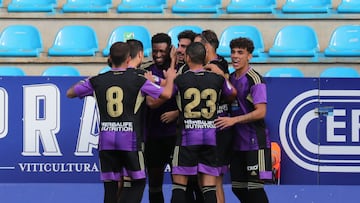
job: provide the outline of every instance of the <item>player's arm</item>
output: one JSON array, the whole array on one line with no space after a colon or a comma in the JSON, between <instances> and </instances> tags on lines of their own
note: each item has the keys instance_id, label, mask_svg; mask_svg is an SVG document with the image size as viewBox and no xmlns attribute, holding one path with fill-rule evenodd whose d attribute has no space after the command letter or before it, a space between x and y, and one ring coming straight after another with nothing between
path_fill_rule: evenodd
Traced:
<instances>
[{"instance_id":1,"label":"player's arm","mask_svg":"<svg viewBox=\"0 0 360 203\"><path fill-rule=\"evenodd\" d=\"M170 67L164 72L165 80L166 78L166 83L164 87L163 91L160 96L159 98L166 99L170 99L172 97L174 88L174 79L175 79L177 75L176 73L176 69L174 67Z\"/></svg>"},{"instance_id":2,"label":"player's arm","mask_svg":"<svg viewBox=\"0 0 360 203\"><path fill-rule=\"evenodd\" d=\"M150 96L146 96L146 102L147 106L148 106L153 109L160 107L164 102L165 104L166 99L162 99L160 98L156 99Z\"/></svg>"},{"instance_id":3,"label":"player's arm","mask_svg":"<svg viewBox=\"0 0 360 203\"><path fill-rule=\"evenodd\" d=\"M217 128L223 129L234 125L238 123L240 123L240 124L253 122L262 119L264 119L266 114L266 108L267 104L265 103L254 104L255 109L252 111L246 114L233 117L220 117L215 120L215 124Z\"/></svg>"},{"instance_id":4,"label":"player's arm","mask_svg":"<svg viewBox=\"0 0 360 203\"><path fill-rule=\"evenodd\" d=\"M93 89L91 84L89 78L82 80L78 82L73 85L67 90L66 95L69 98L73 98L78 97L83 98L81 97L89 96L93 94Z\"/></svg>"}]
</instances>

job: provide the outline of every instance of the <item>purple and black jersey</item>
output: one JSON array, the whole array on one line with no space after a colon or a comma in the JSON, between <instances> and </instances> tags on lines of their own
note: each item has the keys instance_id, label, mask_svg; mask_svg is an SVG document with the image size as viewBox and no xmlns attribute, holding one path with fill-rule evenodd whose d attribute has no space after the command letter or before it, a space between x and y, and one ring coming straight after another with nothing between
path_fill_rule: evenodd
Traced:
<instances>
[{"instance_id":1,"label":"purple and black jersey","mask_svg":"<svg viewBox=\"0 0 360 203\"><path fill-rule=\"evenodd\" d=\"M149 138L154 138L168 136L175 136L176 134L177 121L176 120L172 122L168 123L161 122L160 118L163 113L173 111L177 110L177 108L176 99L174 95L173 97L157 108L153 109L148 108L147 113L147 126L146 124L147 131L147 135L145 135ZM158 77L162 79L165 79L163 72L163 69L159 69L155 64L152 64L152 65L146 68L146 70L151 71L153 75Z\"/></svg>"},{"instance_id":2,"label":"purple and black jersey","mask_svg":"<svg viewBox=\"0 0 360 203\"><path fill-rule=\"evenodd\" d=\"M218 55L217 58L214 59L209 62L209 64L213 64L218 66L224 73L227 76L229 76L228 63L224 57ZM229 106L225 101L224 95L221 95L220 101L217 113L219 117L220 116L229 116Z\"/></svg>"},{"instance_id":3,"label":"purple and black jersey","mask_svg":"<svg viewBox=\"0 0 360 203\"><path fill-rule=\"evenodd\" d=\"M243 75L236 79L235 73L230 75L230 81L237 90L237 97L232 105L231 110L231 116L237 116L246 114L254 110L254 105L261 103L267 103L266 85L261 75L253 69L249 68L247 72ZM262 149L270 147L270 142L267 128L264 119L253 122L235 125L234 150L241 151L245 151Z\"/></svg>"},{"instance_id":4,"label":"purple and black jersey","mask_svg":"<svg viewBox=\"0 0 360 203\"><path fill-rule=\"evenodd\" d=\"M174 82L178 90L178 96L177 100L180 111L180 119L181 141L179 145L183 146L198 145L209 145L216 146L216 128L214 124L214 119L217 118L217 110L221 93L228 95L231 93L231 88L227 86L224 78L218 74L208 71L203 70L196 72L189 70L178 76Z\"/></svg>"},{"instance_id":5,"label":"purple and black jersey","mask_svg":"<svg viewBox=\"0 0 360 203\"><path fill-rule=\"evenodd\" d=\"M152 83L142 76L141 71L133 68L129 68L127 69L114 69L111 71L98 75L86 80L82 83L77 84L74 89L78 97L94 95L96 99L99 111L100 121L99 150L113 150L136 151L141 150L141 144L143 141L143 106L144 96L147 95L157 98L161 95L163 88Z\"/></svg>"}]
</instances>

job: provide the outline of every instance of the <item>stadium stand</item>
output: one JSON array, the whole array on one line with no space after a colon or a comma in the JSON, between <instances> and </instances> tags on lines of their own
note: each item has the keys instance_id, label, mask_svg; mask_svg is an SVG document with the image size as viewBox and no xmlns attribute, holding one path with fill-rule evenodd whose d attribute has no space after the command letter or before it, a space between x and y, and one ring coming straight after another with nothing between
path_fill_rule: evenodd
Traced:
<instances>
[{"instance_id":1,"label":"stadium stand","mask_svg":"<svg viewBox=\"0 0 360 203\"><path fill-rule=\"evenodd\" d=\"M177 37L179 33L185 30L191 30L195 32L196 33L201 33L203 29L199 26L195 25L179 25L170 28L167 33L171 38L172 43L176 48L178 45L178 39Z\"/></svg>"},{"instance_id":2,"label":"stadium stand","mask_svg":"<svg viewBox=\"0 0 360 203\"><path fill-rule=\"evenodd\" d=\"M61 28L58 32L55 39L52 47L48 51L48 56L94 56L98 50L98 42L96 32L90 26L80 25L69 25Z\"/></svg>"},{"instance_id":3,"label":"stadium stand","mask_svg":"<svg viewBox=\"0 0 360 203\"><path fill-rule=\"evenodd\" d=\"M313 28L309 26L305 25L287 25L279 30L274 40L273 46L269 50L269 56L279 56L283 57L287 56L296 57L303 57L307 56L309 57L313 57L317 56L318 52L320 52L320 46L318 40L317 34Z\"/></svg>"},{"instance_id":4,"label":"stadium stand","mask_svg":"<svg viewBox=\"0 0 360 203\"><path fill-rule=\"evenodd\" d=\"M121 1L117 8L117 12L122 13L163 13L164 9L166 6L166 2L163 1L165 0L154 0L148 1L150 0L124 0L126 1Z\"/></svg>"},{"instance_id":5,"label":"stadium stand","mask_svg":"<svg viewBox=\"0 0 360 203\"><path fill-rule=\"evenodd\" d=\"M360 1L356 0L342 0L338 7L337 6L337 11L340 13L360 13Z\"/></svg>"},{"instance_id":6,"label":"stadium stand","mask_svg":"<svg viewBox=\"0 0 360 203\"><path fill-rule=\"evenodd\" d=\"M63 12L96 12L105 13L109 11L109 10L112 6L112 0L98 0L94 1L84 0L67 0L67 1L62 7Z\"/></svg>"},{"instance_id":7,"label":"stadium stand","mask_svg":"<svg viewBox=\"0 0 360 203\"><path fill-rule=\"evenodd\" d=\"M282 11L286 13L327 13L332 7L332 1L330 0L287 0L285 4L282 7Z\"/></svg>"},{"instance_id":8,"label":"stadium stand","mask_svg":"<svg viewBox=\"0 0 360 203\"><path fill-rule=\"evenodd\" d=\"M111 70L111 67L107 66L108 67L105 67L99 71L100 74L103 73L107 72Z\"/></svg>"},{"instance_id":9,"label":"stadium stand","mask_svg":"<svg viewBox=\"0 0 360 203\"><path fill-rule=\"evenodd\" d=\"M209 0L203 1L185 0L177 0L175 4L172 7L172 12L177 13L218 13L221 7L221 0Z\"/></svg>"},{"instance_id":10,"label":"stadium stand","mask_svg":"<svg viewBox=\"0 0 360 203\"><path fill-rule=\"evenodd\" d=\"M0 68L0 76L24 76L26 75L24 71L21 68L17 67L10 66L6 67L2 66Z\"/></svg>"},{"instance_id":11,"label":"stadium stand","mask_svg":"<svg viewBox=\"0 0 360 203\"><path fill-rule=\"evenodd\" d=\"M3 30L0 36L0 56L13 57L38 57L43 49L42 40L41 35L39 31L36 27L29 25L9 25Z\"/></svg>"},{"instance_id":12,"label":"stadium stand","mask_svg":"<svg viewBox=\"0 0 360 203\"><path fill-rule=\"evenodd\" d=\"M360 77L360 76L359 72L355 69L351 67L331 67L327 68L321 72L320 77L330 77L345 78L349 77L352 78L356 78Z\"/></svg>"},{"instance_id":13,"label":"stadium stand","mask_svg":"<svg viewBox=\"0 0 360 203\"><path fill-rule=\"evenodd\" d=\"M276 1L274 0L231 0L231 2L227 5L226 10L227 13L272 13L275 11L276 5Z\"/></svg>"},{"instance_id":14,"label":"stadium stand","mask_svg":"<svg viewBox=\"0 0 360 203\"><path fill-rule=\"evenodd\" d=\"M151 35L146 27L137 25L123 25L114 29L110 35L108 41L107 45L103 50L103 56L108 56L109 54L109 50L111 46L114 42L121 41L125 42L126 40L131 39L136 39L142 41L144 48L144 55L145 57L149 57L151 52Z\"/></svg>"},{"instance_id":15,"label":"stadium stand","mask_svg":"<svg viewBox=\"0 0 360 203\"><path fill-rule=\"evenodd\" d=\"M295 67L275 67L273 68L272 68L263 75L266 77L304 77L304 75L302 71L299 68Z\"/></svg>"},{"instance_id":16,"label":"stadium stand","mask_svg":"<svg viewBox=\"0 0 360 203\"><path fill-rule=\"evenodd\" d=\"M152 36L159 32L167 32L173 27L187 25L197 26L203 29L213 29L220 37L227 27L242 25L253 26L257 28L262 35L264 46L263 57L253 57L252 62L260 72L264 73L274 67L288 67L297 66L303 71L305 76L319 75L321 71L330 65L343 66L352 66L359 70L360 59L355 56L333 56L325 55L324 51L328 46L333 31L338 27L345 25L358 25L359 16L355 13L338 13L337 8L341 6L342 0L333 0L330 13L285 13L281 10L287 0L276 0L276 6L273 12L263 13L227 13L227 7L234 3L245 3L245 0L234 1L230 0L218 1L218 11L214 13L175 13L172 9L178 2L174 0L163 0L163 13L150 13L146 12L138 13L125 12L119 13L116 7L126 1L114 0L106 13L88 12L64 12L63 8L69 0L57 0L54 12L8 12L8 6L12 0L3 0L0 15L2 19L1 30L10 25L20 24L29 25L37 27L42 36L43 48L38 57L30 60L26 57L3 57L0 64L6 66L12 65L22 67L27 74L39 76L46 67L54 65L72 65L77 67L83 75L96 74L106 63L106 56L101 53L108 45L109 36L117 27L125 25L144 26ZM269 51L272 47L277 32L283 27L288 25L304 25L313 28L318 38L320 49L315 57L288 57L270 56ZM89 57L73 55L68 57L51 57L51 49L58 31L63 27L70 25L83 25L93 28L98 38L98 46L100 51ZM252 3L268 0L257 0ZM148 56L145 61L152 60ZM173 45L177 45L176 39Z\"/></svg>"},{"instance_id":17,"label":"stadium stand","mask_svg":"<svg viewBox=\"0 0 360 203\"><path fill-rule=\"evenodd\" d=\"M42 76L80 76L80 72L74 67L70 66L51 66L53 67L49 67L43 71Z\"/></svg>"},{"instance_id":18,"label":"stadium stand","mask_svg":"<svg viewBox=\"0 0 360 203\"><path fill-rule=\"evenodd\" d=\"M54 12L57 4L57 0L12 0L8 5L8 12Z\"/></svg>"},{"instance_id":19,"label":"stadium stand","mask_svg":"<svg viewBox=\"0 0 360 203\"><path fill-rule=\"evenodd\" d=\"M324 51L325 56L360 56L360 25L344 25L335 29L331 36L331 38L328 46Z\"/></svg>"},{"instance_id":20,"label":"stadium stand","mask_svg":"<svg viewBox=\"0 0 360 203\"><path fill-rule=\"evenodd\" d=\"M219 44L217 51L218 54L225 57L230 57L230 53L231 51L229 45L231 40L238 37L243 37L250 38L254 43L255 48L252 54L253 55L253 59L251 60L256 60L256 58L266 57L264 55L265 50L262 35L258 29L257 27L249 25L233 25L235 26L230 26L226 28L225 28L220 37Z\"/></svg>"}]
</instances>

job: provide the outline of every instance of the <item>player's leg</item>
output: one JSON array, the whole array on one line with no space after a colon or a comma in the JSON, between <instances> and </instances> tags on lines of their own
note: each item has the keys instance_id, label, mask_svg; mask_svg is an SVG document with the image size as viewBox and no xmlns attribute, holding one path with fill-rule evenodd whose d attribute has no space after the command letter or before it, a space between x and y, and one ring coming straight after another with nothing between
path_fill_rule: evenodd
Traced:
<instances>
[{"instance_id":1,"label":"player's leg","mask_svg":"<svg viewBox=\"0 0 360 203\"><path fill-rule=\"evenodd\" d=\"M140 203L143 197L143 192L145 188L146 183L146 179L136 179L132 180L124 180L124 184L118 203Z\"/></svg>"},{"instance_id":2,"label":"player's leg","mask_svg":"<svg viewBox=\"0 0 360 203\"><path fill-rule=\"evenodd\" d=\"M199 156L199 161L198 168L200 180L201 189L204 197L204 202L209 203L216 203L217 201L216 190L216 181L219 174L217 155L217 148L216 146L212 146L206 145L207 146L202 146L198 152Z\"/></svg>"},{"instance_id":3,"label":"player's leg","mask_svg":"<svg viewBox=\"0 0 360 203\"><path fill-rule=\"evenodd\" d=\"M122 159L121 151L115 150L102 150L100 151L99 152L99 156L101 168L101 173L100 171L101 179L104 184L104 203L112 203L117 201L118 197L118 183L121 179L122 175L121 165Z\"/></svg>"},{"instance_id":4,"label":"player's leg","mask_svg":"<svg viewBox=\"0 0 360 203\"><path fill-rule=\"evenodd\" d=\"M204 201L204 197L200 186L199 181L198 175L193 175L188 177L188 181L186 190L187 202L192 203L203 203Z\"/></svg>"},{"instance_id":5,"label":"player's leg","mask_svg":"<svg viewBox=\"0 0 360 203\"><path fill-rule=\"evenodd\" d=\"M266 193L264 189L264 184L265 180L271 180L272 178L271 149L261 149L260 150L248 152L246 158L247 158L248 178L249 182L248 183L248 198L249 202L268 203L268 198ZM252 166L259 166L257 167L250 167Z\"/></svg>"},{"instance_id":6,"label":"player's leg","mask_svg":"<svg viewBox=\"0 0 360 203\"><path fill-rule=\"evenodd\" d=\"M188 176L197 174L197 156L193 151L193 150L188 147L182 146L176 146L174 150L172 164L172 178L173 182L172 193L171 203L180 203L187 202L186 188L188 180Z\"/></svg>"},{"instance_id":7,"label":"player's leg","mask_svg":"<svg viewBox=\"0 0 360 203\"><path fill-rule=\"evenodd\" d=\"M239 151L235 151L232 158L230 165L230 170L232 185L232 191L236 197L240 200L241 203L247 203L248 201L248 194L249 196L248 190L247 171L246 167L247 165L245 159L245 155L244 153Z\"/></svg>"},{"instance_id":8,"label":"player's leg","mask_svg":"<svg viewBox=\"0 0 360 203\"><path fill-rule=\"evenodd\" d=\"M216 191L216 176L206 174L202 174L200 175L201 179L202 191L204 198L204 202L209 203L215 203L217 202Z\"/></svg>"},{"instance_id":9,"label":"player's leg","mask_svg":"<svg viewBox=\"0 0 360 203\"><path fill-rule=\"evenodd\" d=\"M164 172L166 164L171 163L171 158L174 148L176 140L176 136L175 135L169 136L155 139L151 139L147 140L145 147L145 157L147 169L149 185L149 203L164 203L164 197L162 189L164 177Z\"/></svg>"},{"instance_id":10,"label":"player's leg","mask_svg":"<svg viewBox=\"0 0 360 203\"><path fill-rule=\"evenodd\" d=\"M187 180L187 176L175 174L173 174L172 177L173 178L172 191L171 203L182 203L187 202L186 197L186 190Z\"/></svg>"},{"instance_id":11,"label":"player's leg","mask_svg":"<svg viewBox=\"0 0 360 203\"><path fill-rule=\"evenodd\" d=\"M225 198L223 186L223 175L221 175L216 178L216 191L217 203L225 203Z\"/></svg>"},{"instance_id":12,"label":"player's leg","mask_svg":"<svg viewBox=\"0 0 360 203\"><path fill-rule=\"evenodd\" d=\"M126 156L125 163L125 167L127 176L131 178L131 179L124 180L122 191L121 191L119 203L140 203L142 199L146 183L145 167L145 163L142 151L133 151L129 152L125 152Z\"/></svg>"},{"instance_id":13,"label":"player's leg","mask_svg":"<svg viewBox=\"0 0 360 203\"><path fill-rule=\"evenodd\" d=\"M118 182L116 181L104 181L104 203L112 203L117 202L118 186Z\"/></svg>"},{"instance_id":14,"label":"player's leg","mask_svg":"<svg viewBox=\"0 0 360 203\"><path fill-rule=\"evenodd\" d=\"M229 172L229 166L232 154L233 134L234 134L231 127L230 129L220 130L218 130L216 134L217 144L218 165L219 169L219 176L217 177L216 188L217 203L225 203L225 196L224 192L223 183L224 175Z\"/></svg>"}]
</instances>

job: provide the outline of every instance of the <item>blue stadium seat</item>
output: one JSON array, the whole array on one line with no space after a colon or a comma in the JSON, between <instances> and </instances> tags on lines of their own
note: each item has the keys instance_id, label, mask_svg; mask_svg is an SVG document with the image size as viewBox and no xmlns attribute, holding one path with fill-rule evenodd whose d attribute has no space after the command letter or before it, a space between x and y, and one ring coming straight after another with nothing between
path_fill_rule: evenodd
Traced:
<instances>
[{"instance_id":1,"label":"blue stadium seat","mask_svg":"<svg viewBox=\"0 0 360 203\"><path fill-rule=\"evenodd\" d=\"M360 77L360 75L358 71L354 68L350 67L329 67L331 68L327 68L321 72L320 77L329 77L346 78L356 78Z\"/></svg>"},{"instance_id":2,"label":"blue stadium seat","mask_svg":"<svg viewBox=\"0 0 360 203\"><path fill-rule=\"evenodd\" d=\"M277 68L272 68L263 75L266 77L304 77L304 76L303 72L299 69L295 67L275 67Z\"/></svg>"},{"instance_id":3,"label":"blue stadium seat","mask_svg":"<svg viewBox=\"0 0 360 203\"><path fill-rule=\"evenodd\" d=\"M327 13L332 7L332 0L288 0L283 4L282 8L282 12L287 13Z\"/></svg>"},{"instance_id":4,"label":"blue stadium seat","mask_svg":"<svg viewBox=\"0 0 360 203\"><path fill-rule=\"evenodd\" d=\"M185 30L191 30L195 32L200 34L203 30L201 27L194 25L178 25L173 27L168 30L168 35L171 37L172 43L175 47L178 47L178 38L177 38L179 33Z\"/></svg>"},{"instance_id":5,"label":"blue stadium seat","mask_svg":"<svg viewBox=\"0 0 360 203\"><path fill-rule=\"evenodd\" d=\"M164 0L124 0L118 5L117 10L117 12L120 13L162 13L166 4L166 0L164 3Z\"/></svg>"},{"instance_id":6,"label":"blue stadium seat","mask_svg":"<svg viewBox=\"0 0 360 203\"><path fill-rule=\"evenodd\" d=\"M17 67L9 66L5 66L7 67L0 67L0 76L24 76L26 75L24 71L21 68Z\"/></svg>"},{"instance_id":7,"label":"blue stadium seat","mask_svg":"<svg viewBox=\"0 0 360 203\"><path fill-rule=\"evenodd\" d=\"M98 42L96 33L91 27L83 25L68 25L63 27L59 30L53 43L52 47L49 48L48 53L49 56L95 56L98 49Z\"/></svg>"},{"instance_id":8,"label":"blue stadium seat","mask_svg":"<svg viewBox=\"0 0 360 203\"><path fill-rule=\"evenodd\" d=\"M235 70L233 66L231 65L229 65L228 69L230 74L234 72L235 72Z\"/></svg>"},{"instance_id":9,"label":"blue stadium seat","mask_svg":"<svg viewBox=\"0 0 360 203\"><path fill-rule=\"evenodd\" d=\"M77 68L76 68L72 66L52 66L50 67L49 67L43 71L42 76L80 76L80 73Z\"/></svg>"},{"instance_id":10,"label":"blue stadium seat","mask_svg":"<svg viewBox=\"0 0 360 203\"><path fill-rule=\"evenodd\" d=\"M172 8L172 12L175 13L217 13L221 7L221 0L176 0L175 4L173 4Z\"/></svg>"},{"instance_id":11,"label":"blue stadium seat","mask_svg":"<svg viewBox=\"0 0 360 203\"><path fill-rule=\"evenodd\" d=\"M0 7L3 7L3 3L2 0L0 0Z\"/></svg>"},{"instance_id":12,"label":"blue stadium seat","mask_svg":"<svg viewBox=\"0 0 360 203\"><path fill-rule=\"evenodd\" d=\"M338 13L360 13L360 1L358 0L342 0L340 4L338 5L337 9Z\"/></svg>"},{"instance_id":13,"label":"blue stadium seat","mask_svg":"<svg viewBox=\"0 0 360 203\"><path fill-rule=\"evenodd\" d=\"M324 55L327 56L360 56L360 25L344 25L336 28L332 33L328 47L324 50Z\"/></svg>"},{"instance_id":14,"label":"blue stadium seat","mask_svg":"<svg viewBox=\"0 0 360 203\"><path fill-rule=\"evenodd\" d=\"M7 10L8 8L8 12L54 12L57 5L57 0L12 0L8 5Z\"/></svg>"},{"instance_id":15,"label":"blue stadium seat","mask_svg":"<svg viewBox=\"0 0 360 203\"><path fill-rule=\"evenodd\" d=\"M227 5L226 9L227 13L273 13L276 7L276 1L274 0L231 0L231 2Z\"/></svg>"},{"instance_id":16,"label":"blue stadium seat","mask_svg":"<svg viewBox=\"0 0 360 203\"><path fill-rule=\"evenodd\" d=\"M109 11L109 10L112 6L112 0L67 0L65 4L64 4L62 8L63 12L67 13L70 12L103 12L105 13Z\"/></svg>"},{"instance_id":17,"label":"blue stadium seat","mask_svg":"<svg viewBox=\"0 0 360 203\"><path fill-rule=\"evenodd\" d=\"M143 26L137 25L121 25L123 26L119 26L113 30L108 40L107 47L103 49L103 56L107 56L109 55L109 51L112 44L119 41L126 42L126 40L131 39L135 39L139 40L143 43L144 49L144 56L146 57L150 56L151 50L152 49L151 44L151 35L147 28Z\"/></svg>"},{"instance_id":18,"label":"blue stadium seat","mask_svg":"<svg viewBox=\"0 0 360 203\"><path fill-rule=\"evenodd\" d=\"M263 38L260 31L254 26L246 25L233 25L235 26L230 26L224 29L220 37L219 44L217 51L218 54L224 57L229 57L231 53L231 51L229 45L231 40L235 38L241 37L245 37L250 39L253 41L255 49L254 48L253 54L252 52L253 57L259 57L264 51L264 45Z\"/></svg>"},{"instance_id":19,"label":"blue stadium seat","mask_svg":"<svg viewBox=\"0 0 360 203\"><path fill-rule=\"evenodd\" d=\"M111 70L111 67L108 66L104 68L99 71L99 75L100 74L107 72Z\"/></svg>"},{"instance_id":20,"label":"blue stadium seat","mask_svg":"<svg viewBox=\"0 0 360 203\"><path fill-rule=\"evenodd\" d=\"M317 56L317 55L320 50L320 48L317 35L315 31L312 27L303 25L289 25L280 29L275 37L274 42L272 46L269 50L269 56L276 56L299 57L313 57Z\"/></svg>"},{"instance_id":21,"label":"blue stadium seat","mask_svg":"<svg viewBox=\"0 0 360 203\"><path fill-rule=\"evenodd\" d=\"M4 28L0 36L0 56L33 57L38 57L43 50L42 38L39 31L36 27L29 25L11 25Z\"/></svg>"}]
</instances>

